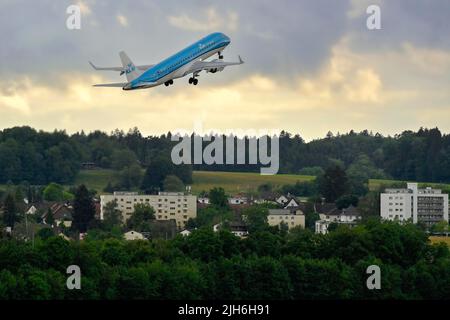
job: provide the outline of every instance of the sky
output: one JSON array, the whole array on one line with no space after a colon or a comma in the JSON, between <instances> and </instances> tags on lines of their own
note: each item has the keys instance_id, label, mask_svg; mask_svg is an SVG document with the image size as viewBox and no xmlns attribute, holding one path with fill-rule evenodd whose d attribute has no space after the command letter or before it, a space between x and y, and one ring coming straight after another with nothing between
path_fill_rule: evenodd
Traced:
<instances>
[{"instance_id":1,"label":"sky","mask_svg":"<svg viewBox=\"0 0 450 320\"><path fill-rule=\"evenodd\" d=\"M167 1L137 0L130 1L102 0L0 0L0 129L25 125L44 130L64 129L68 132L123 129L138 127L144 135L156 135L202 127L204 131L257 130L284 130L299 134L307 141L323 137L330 131L334 133L367 130L389 135L426 127L439 127L443 132L450 133L450 2L446 0L338 0L245 0L210 1L202 0ZM180 50L215 30L231 37L231 44L223 53L226 61L237 61L240 54L246 64L227 68L221 73L201 73L198 86L188 85L188 77L176 80L173 86L125 92L119 88L93 88L94 83L125 82L116 72L97 72L88 65L89 60L100 66L120 66L118 51L125 50L135 64L153 64ZM81 30L70 30L66 27L67 7L74 4L81 8ZM366 8L373 3L381 8L381 30L368 30Z\"/></svg>"}]
</instances>

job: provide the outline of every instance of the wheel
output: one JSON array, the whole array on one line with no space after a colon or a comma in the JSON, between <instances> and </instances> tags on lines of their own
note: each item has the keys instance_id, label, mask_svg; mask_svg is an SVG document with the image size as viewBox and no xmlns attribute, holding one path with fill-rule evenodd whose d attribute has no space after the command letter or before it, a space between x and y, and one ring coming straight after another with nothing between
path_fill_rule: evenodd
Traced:
<instances>
[{"instance_id":1,"label":"wheel","mask_svg":"<svg viewBox=\"0 0 450 320\"><path fill-rule=\"evenodd\" d=\"M194 79L193 82L194 85L197 85L198 83L198 79Z\"/></svg>"},{"instance_id":2,"label":"wheel","mask_svg":"<svg viewBox=\"0 0 450 320\"><path fill-rule=\"evenodd\" d=\"M170 80L169 83L171 85L173 85L174 81L173 83L173 80Z\"/></svg>"},{"instance_id":3,"label":"wheel","mask_svg":"<svg viewBox=\"0 0 450 320\"><path fill-rule=\"evenodd\" d=\"M164 83L166 87L169 86L169 82L166 82Z\"/></svg>"},{"instance_id":4,"label":"wheel","mask_svg":"<svg viewBox=\"0 0 450 320\"><path fill-rule=\"evenodd\" d=\"M190 85L191 84L193 83L193 78L192 77L190 78L189 79L188 81Z\"/></svg>"}]
</instances>

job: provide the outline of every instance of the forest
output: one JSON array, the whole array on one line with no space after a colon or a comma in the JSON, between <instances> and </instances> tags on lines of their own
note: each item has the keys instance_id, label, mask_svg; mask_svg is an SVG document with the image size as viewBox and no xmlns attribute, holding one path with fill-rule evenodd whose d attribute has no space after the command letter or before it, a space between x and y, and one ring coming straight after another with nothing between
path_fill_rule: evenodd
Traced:
<instances>
[{"instance_id":1,"label":"forest","mask_svg":"<svg viewBox=\"0 0 450 320\"><path fill-rule=\"evenodd\" d=\"M129 241L111 238L100 240L87 237L84 241L67 241L60 237L36 238L34 242L0 240L0 299L213 299L264 299L273 300L296 299L447 299L450 295L450 252L445 244L430 244L425 233L413 224L401 225L395 223L369 220L352 229L341 227L326 235L318 235L304 229L297 229L288 233L280 229L255 224L253 232L245 239L239 239L225 229L215 233L209 228L199 228L186 238L180 235L171 240ZM381 290L369 290L365 284L369 275L365 272L370 265L378 265L381 271ZM72 264L81 268L81 290L66 289L67 269Z\"/></svg>"},{"instance_id":2,"label":"forest","mask_svg":"<svg viewBox=\"0 0 450 320\"><path fill-rule=\"evenodd\" d=\"M177 142L171 141L172 133L159 136L143 136L137 128L130 129L127 133L117 129L109 134L99 131L88 133L80 132L70 135L63 131L46 132L27 127L15 127L0 131L0 184L11 183L15 184L24 183L35 185L43 185L52 182L63 184L69 184L73 182L83 163L89 162L100 168L111 168L118 171L132 171L136 172L137 168L147 168L155 163L170 162L171 149ZM279 135L280 173L305 174L317 175L317 172L337 163L347 169L358 161L368 163L372 169L370 178L385 178L429 182L450 182L450 135L441 133L438 128L430 129L420 128L417 132L405 131L394 136L384 136L378 133L374 134L366 130L358 133L353 131L343 134L330 132L324 138L306 142L298 134L294 135L283 131ZM192 170L237 171L259 172L259 165L208 165L202 164L192 166L186 165L184 169L165 167L166 172L172 172L185 182L189 182Z\"/></svg>"}]
</instances>

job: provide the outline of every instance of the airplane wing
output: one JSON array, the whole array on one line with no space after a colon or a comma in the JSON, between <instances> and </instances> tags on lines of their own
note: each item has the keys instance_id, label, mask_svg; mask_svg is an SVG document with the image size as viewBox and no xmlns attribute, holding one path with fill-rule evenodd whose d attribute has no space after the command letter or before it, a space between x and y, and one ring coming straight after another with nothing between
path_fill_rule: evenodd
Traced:
<instances>
[{"instance_id":1,"label":"airplane wing","mask_svg":"<svg viewBox=\"0 0 450 320\"><path fill-rule=\"evenodd\" d=\"M217 59L209 62L203 61L198 61L193 64L188 73L198 73L203 70L205 70L208 72L213 72L222 71L225 67L235 65L239 65L244 63L244 62L239 55L239 62L224 62Z\"/></svg>"},{"instance_id":2,"label":"airplane wing","mask_svg":"<svg viewBox=\"0 0 450 320\"><path fill-rule=\"evenodd\" d=\"M124 67L98 67L91 62L89 61L90 64L95 70L100 71L116 71L121 72L122 75L125 71ZM154 66L155 65L141 65L135 67L140 70L145 71L150 68Z\"/></svg>"}]
</instances>

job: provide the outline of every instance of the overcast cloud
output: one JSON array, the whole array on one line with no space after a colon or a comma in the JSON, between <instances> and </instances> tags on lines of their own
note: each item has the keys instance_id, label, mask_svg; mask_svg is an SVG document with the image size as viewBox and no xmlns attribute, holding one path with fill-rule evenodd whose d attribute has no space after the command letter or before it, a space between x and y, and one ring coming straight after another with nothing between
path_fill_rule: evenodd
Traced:
<instances>
[{"instance_id":1,"label":"overcast cloud","mask_svg":"<svg viewBox=\"0 0 450 320\"><path fill-rule=\"evenodd\" d=\"M349 0L273 1L265 0L197 1L112 1L0 0L0 75L0 128L27 124L47 131L56 128L70 131L138 127L146 134L156 134L179 128L191 129L195 121L203 118L204 126L212 128L280 128L299 133L307 139L323 136L329 129L333 132L364 129L390 134L423 126L437 126L450 132L450 93L450 26L448 22L450 3L446 0L422 1L418 0L362 1ZM94 73L87 61L106 66L120 65L118 51L125 50L136 64L155 63L213 31L222 31L231 37L232 43L224 53L226 60L236 60L239 53L247 63L242 66L229 68L222 73L201 75L199 87L188 86L187 79L179 79L174 86L130 93L121 90L92 88L92 83L122 81L115 73ZM366 9L369 4L380 4L382 17L382 30L370 31L366 28ZM82 30L72 31L66 28L66 8L71 4L79 4L82 10Z\"/></svg>"}]
</instances>

